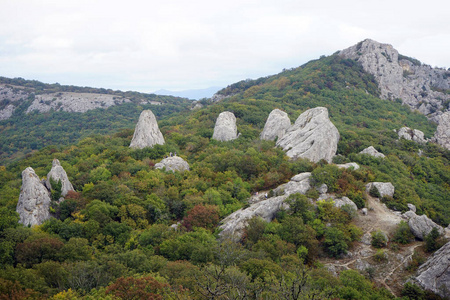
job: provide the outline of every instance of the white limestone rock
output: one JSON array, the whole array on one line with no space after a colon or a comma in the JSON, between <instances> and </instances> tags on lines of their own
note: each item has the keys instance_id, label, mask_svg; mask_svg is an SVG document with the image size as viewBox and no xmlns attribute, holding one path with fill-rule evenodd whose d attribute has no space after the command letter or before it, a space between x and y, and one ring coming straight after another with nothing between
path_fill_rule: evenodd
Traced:
<instances>
[{"instance_id":1,"label":"white limestone rock","mask_svg":"<svg viewBox=\"0 0 450 300\"><path fill-rule=\"evenodd\" d=\"M421 131L416 129L412 129L408 127L403 127L399 129L397 133L399 137L399 139L404 138L404 139L413 141L419 143L423 144L426 143L426 139L424 137L424 133Z\"/></svg>"},{"instance_id":2,"label":"white limestone rock","mask_svg":"<svg viewBox=\"0 0 450 300\"><path fill-rule=\"evenodd\" d=\"M294 125L287 130L284 136L277 141L276 145L282 148L290 158L306 158L314 162L319 162L322 158L330 163L334 155L336 154L337 146L340 136L337 129L328 117L328 110L324 107L315 107L317 108L310 109L301 114L297 119Z\"/></svg>"},{"instance_id":3,"label":"white limestone rock","mask_svg":"<svg viewBox=\"0 0 450 300\"><path fill-rule=\"evenodd\" d=\"M353 170L358 170L360 167L357 163L353 162L349 162L351 163L342 164L338 164L336 165L337 167L346 169L353 168Z\"/></svg>"},{"instance_id":4,"label":"white limestone rock","mask_svg":"<svg viewBox=\"0 0 450 300\"><path fill-rule=\"evenodd\" d=\"M421 265L417 272L417 276L416 276L414 281L418 283L422 288L426 290L430 290L435 293L443 297L449 296L450 286L450 241L442 247L433 254L425 263Z\"/></svg>"},{"instance_id":5,"label":"white limestone rock","mask_svg":"<svg viewBox=\"0 0 450 300\"><path fill-rule=\"evenodd\" d=\"M395 188L392 183L388 182L371 182L366 185L366 191L368 194L373 185L374 186L376 187L380 195L380 197L388 196L393 197L395 190Z\"/></svg>"},{"instance_id":6,"label":"white limestone rock","mask_svg":"<svg viewBox=\"0 0 450 300\"><path fill-rule=\"evenodd\" d=\"M189 171L190 169L189 165L185 160L178 156L172 156L174 157L169 157L165 158L158 163L155 164L155 169L161 169L165 168L167 172L168 171L174 171L172 172L179 171Z\"/></svg>"},{"instance_id":7,"label":"white limestone rock","mask_svg":"<svg viewBox=\"0 0 450 300\"><path fill-rule=\"evenodd\" d=\"M50 208L51 201L49 193L46 187L41 182L39 178L31 167L27 167L22 173L22 185L18 203L16 209L20 216L19 223L26 225L24 226L33 225L40 225L46 220L50 218L49 208Z\"/></svg>"},{"instance_id":8,"label":"white limestone rock","mask_svg":"<svg viewBox=\"0 0 450 300\"><path fill-rule=\"evenodd\" d=\"M264 221L269 222L275 217L275 215L280 209L283 205L284 201L287 197L287 194L282 196L274 197L253 204L247 208L240 209L231 214L222 220L220 228L222 230L220 234L222 236L229 236L238 239L242 236L243 230L247 225L248 220L254 217L261 217Z\"/></svg>"},{"instance_id":9,"label":"white limestone rock","mask_svg":"<svg viewBox=\"0 0 450 300\"><path fill-rule=\"evenodd\" d=\"M417 210L415 205L414 205L410 203L408 203L407 206L409 209L411 211L415 213L416 213L416 209Z\"/></svg>"},{"instance_id":10,"label":"white limestone rock","mask_svg":"<svg viewBox=\"0 0 450 300\"><path fill-rule=\"evenodd\" d=\"M55 182L60 181L61 181L62 186L61 187L61 196L65 197L69 191L74 191L74 190L73 186L69 180L66 172L62 166L61 165L59 160L55 158L52 163L52 168L48 174L47 173L46 187L50 190L52 189L50 179L51 177Z\"/></svg>"},{"instance_id":11,"label":"white limestone rock","mask_svg":"<svg viewBox=\"0 0 450 300\"><path fill-rule=\"evenodd\" d=\"M438 230L441 235L445 233L443 227L437 224L425 215L418 215L414 213L414 212L410 210L402 215L410 220L407 221L411 231L416 238L423 240L432 230L434 228L438 229Z\"/></svg>"},{"instance_id":12,"label":"white limestone rock","mask_svg":"<svg viewBox=\"0 0 450 300\"><path fill-rule=\"evenodd\" d=\"M358 209L357 205L351 200L347 197L343 196L345 197L339 198L334 199L334 206L340 208L345 205L347 205L351 207L354 211L357 211Z\"/></svg>"},{"instance_id":13,"label":"white limestone rock","mask_svg":"<svg viewBox=\"0 0 450 300\"><path fill-rule=\"evenodd\" d=\"M274 190L277 195L282 194L288 195L296 193L304 194L311 188L310 179L311 173L309 172L305 172L296 175L292 177L290 181L287 183L279 186Z\"/></svg>"},{"instance_id":14,"label":"white limestone rock","mask_svg":"<svg viewBox=\"0 0 450 300\"><path fill-rule=\"evenodd\" d=\"M440 116L439 123L434 136L434 141L443 147L449 150L450 150L450 112L446 112Z\"/></svg>"},{"instance_id":15,"label":"white limestone rock","mask_svg":"<svg viewBox=\"0 0 450 300\"><path fill-rule=\"evenodd\" d=\"M236 119L235 115L232 112L226 111L221 113L220 113L216 121L214 131L212 138L219 141L230 141L236 139L238 136L237 132Z\"/></svg>"},{"instance_id":16,"label":"white limestone rock","mask_svg":"<svg viewBox=\"0 0 450 300\"><path fill-rule=\"evenodd\" d=\"M360 152L358 153L361 154L365 154L378 158L384 158L385 156L385 155L377 151L373 146L368 146L370 147L366 148Z\"/></svg>"},{"instance_id":17,"label":"white limestone rock","mask_svg":"<svg viewBox=\"0 0 450 300\"><path fill-rule=\"evenodd\" d=\"M278 109L274 109L269 115L263 130L260 135L260 139L265 140L269 140L274 141L272 140L280 139L285 133L288 128L290 128L291 124L290 120L286 112L282 111Z\"/></svg>"},{"instance_id":18,"label":"white limestone rock","mask_svg":"<svg viewBox=\"0 0 450 300\"><path fill-rule=\"evenodd\" d=\"M134 134L132 140L130 144L130 148L137 148L141 149L147 147L152 147L157 144L164 145L165 141L163 136L159 128L155 117L151 110L144 110L140 115L139 119L136 125Z\"/></svg>"}]
</instances>

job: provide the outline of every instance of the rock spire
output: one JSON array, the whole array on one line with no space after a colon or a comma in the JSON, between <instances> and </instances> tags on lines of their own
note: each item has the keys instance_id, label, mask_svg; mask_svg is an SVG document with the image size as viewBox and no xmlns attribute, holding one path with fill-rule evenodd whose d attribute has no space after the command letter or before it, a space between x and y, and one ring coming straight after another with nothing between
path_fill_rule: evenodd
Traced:
<instances>
[{"instance_id":1,"label":"rock spire","mask_svg":"<svg viewBox=\"0 0 450 300\"><path fill-rule=\"evenodd\" d=\"M52 168L48 174L47 175L46 187L50 190L52 189L50 179L51 177L55 182L60 181L62 185L61 190L61 196L64 196L63 197L67 195L68 191L74 191L74 189L71 183L68 178L67 174L63 167L61 165L58 159L55 158L52 163Z\"/></svg>"},{"instance_id":2,"label":"rock spire","mask_svg":"<svg viewBox=\"0 0 450 300\"><path fill-rule=\"evenodd\" d=\"M274 109L269 115L264 127L263 131L261 132L260 137L263 140L271 140L280 139L285 133L287 129L291 127L291 123L287 113L278 109Z\"/></svg>"},{"instance_id":3,"label":"rock spire","mask_svg":"<svg viewBox=\"0 0 450 300\"><path fill-rule=\"evenodd\" d=\"M165 141L163 136L159 128L155 117L151 110L143 110L136 125L135 130L130 146L132 148L137 148L141 149L147 147L152 147L156 144L164 145Z\"/></svg>"},{"instance_id":4,"label":"rock spire","mask_svg":"<svg viewBox=\"0 0 450 300\"><path fill-rule=\"evenodd\" d=\"M235 115L232 112L226 111L221 113L220 113L216 121L214 131L212 138L219 141L230 141L236 139L238 136L237 132L236 119Z\"/></svg>"}]
</instances>

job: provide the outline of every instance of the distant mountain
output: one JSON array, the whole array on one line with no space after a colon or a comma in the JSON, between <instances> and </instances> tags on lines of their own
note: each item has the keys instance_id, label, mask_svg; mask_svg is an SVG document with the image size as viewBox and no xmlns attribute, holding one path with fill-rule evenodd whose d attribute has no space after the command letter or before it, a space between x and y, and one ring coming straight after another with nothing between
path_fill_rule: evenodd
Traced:
<instances>
[{"instance_id":1,"label":"distant mountain","mask_svg":"<svg viewBox=\"0 0 450 300\"><path fill-rule=\"evenodd\" d=\"M154 92L154 94L161 95L166 95L170 96L181 97L190 99L197 100L204 98L210 98L219 90L223 88L221 87L208 87L210 88L202 89L196 89L180 91L171 91L163 89Z\"/></svg>"}]
</instances>

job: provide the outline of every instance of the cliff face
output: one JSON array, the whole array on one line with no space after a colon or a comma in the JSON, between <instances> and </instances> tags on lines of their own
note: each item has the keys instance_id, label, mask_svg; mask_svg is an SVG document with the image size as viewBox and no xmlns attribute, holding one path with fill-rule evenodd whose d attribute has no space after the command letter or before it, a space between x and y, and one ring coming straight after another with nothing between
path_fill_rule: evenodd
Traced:
<instances>
[{"instance_id":1,"label":"cliff face","mask_svg":"<svg viewBox=\"0 0 450 300\"><path fill-rule=\"evenodd\" d=\"M365 71L375 76L379 86L381 98L390 100L401 99L403 104L426 115L429 119L439 124L444 123L443 116L445 113L450 111L450 94L446 91L450 91L450 71L444 69L432 67L421 63L417 60L401 55L390 44L384 44L368 39L341 51L340 55L345 58L357 60L362 65ZM435 136L435 141L440 144L449 149L446 145L450 142L441 134ZM444 131L449 131L450 127L446 127Z\"/></svg>"}]
</instances>

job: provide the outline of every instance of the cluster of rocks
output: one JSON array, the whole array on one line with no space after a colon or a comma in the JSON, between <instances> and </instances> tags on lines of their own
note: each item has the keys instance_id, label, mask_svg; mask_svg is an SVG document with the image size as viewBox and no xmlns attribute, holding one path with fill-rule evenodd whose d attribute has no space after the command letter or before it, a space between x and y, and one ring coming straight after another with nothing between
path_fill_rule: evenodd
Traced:
<instances>
[{"instance_id":1,"label":"cluster of rocks","mask_svg":"<svg viewBox=\"0 0 450 300\"><path fill-rule=\"evenodd\" d=\"M401 127L397 132L399 139L403 138L407 140L413 141L421 144L425 144L427 141L424 136L424 133L421 131L416 129L412 129L408 127Z\"/></svg>"},{"instance_id":2,"label":"cluster of rocks","mask_svg":"<svg viewBox=\"0 0 450 300\"><path fill-rule=\"evenodd\" d=\"M158 163L155 164L155 169L164 169L167 171L171 171L173 172L178 171L182 172L185 171L189 171L190 169L189 165L185 160L178 156L170 156L165 158Z\"/></svg>"},{"instance_id":3,"label":"cluster of rocks","mask_svg":"<svg viewBox=\"0 0 450 300\"><path fill-rule=\"evenodd\" d=\"M398 51L388 44L384 44L368 39L367 39L355 45L340 51L340 55L345 58L357 60L360 63L365 71L373 75L378 83L382 98L392 100L401 99L403 103L412 109L417 110L425 115L431 120L439 124L440 130L435 132L434 141L446 148L450 149L450 108L446 103L450 99L450 95L441 91L450 89L450 78L446 69L435 68L422 64L416 60L399 55Z\"/></svg>"},{"instance_id":4,"label":"cluster of rocks","mask_svg":"<svg viewBox=\"0 0 450 300\"><path fill-rule=\"evenodd\" d=\"M31 166L27 168L22 172L22 185L16 210L19 214L20 218L19 222L27 226L30 225L40 225L46 220L50 218L50 212L51 196L50 198L51 185L50 178L56 182L60 181L62 185L61 190L61 196L64 196L58 200L62 201L69 191L74 191L73 187L69 180L65 171L62 167L58 159L53 159L52 168L47 176L47 180L41 181Z\"/></svg>"}]
</instances>

